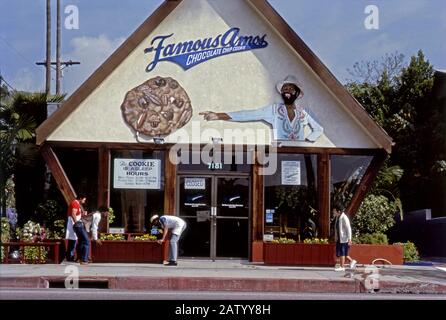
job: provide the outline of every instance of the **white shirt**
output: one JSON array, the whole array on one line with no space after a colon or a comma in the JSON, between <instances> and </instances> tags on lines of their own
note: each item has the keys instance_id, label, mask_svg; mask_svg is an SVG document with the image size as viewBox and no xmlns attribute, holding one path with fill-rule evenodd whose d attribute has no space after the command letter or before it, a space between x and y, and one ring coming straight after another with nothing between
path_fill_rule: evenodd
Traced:
<instances>
[{"instance_id":1,"label":"white shirt","mask_svg":"<svg viewBox=\"0 0 446 320\"><path fill-rule=\"evenodd\" d=\"M101 213L97 211L93 213L92 220L91 230L92 234L92 239L94 240L98 240L98 232L99 224L101 220Z\"/></svg>"},{"instance_id":2,"label":"white shirt","mask_svg":"<svg viewBox=\"0 0 446 320\"><path fill-rule=\"evenodd\" d=\"M160 220L163 227L168 229L171 230L172 234L179 235L183 232L186 227L186 222L182 219L178 217L169 215L165 215L160 217Z\"/></svg>"},{"instance_id":3,"label":"white shirt","mask_svg":"<svg viewBox=\"0 0 446 320\"><path fill-rule=\"evenodd\" d=\"M342 212L338 219L339 229L339 242L342 243L348 243L348 241L352 239L352 232L349 219L346 214Z\"/></svg>"},{"instance_id":4,"label":"white shirt","mask_svg":"<svg viewBox=\"0 0 446 320\"><path fill-rule=\"evenodd\" d=\"M66 230L66 234L65 239L72 240L77 240L77 237L74 231L73 226L73 220L70 216L68 219Z\"/></svg>"}]
</instances>

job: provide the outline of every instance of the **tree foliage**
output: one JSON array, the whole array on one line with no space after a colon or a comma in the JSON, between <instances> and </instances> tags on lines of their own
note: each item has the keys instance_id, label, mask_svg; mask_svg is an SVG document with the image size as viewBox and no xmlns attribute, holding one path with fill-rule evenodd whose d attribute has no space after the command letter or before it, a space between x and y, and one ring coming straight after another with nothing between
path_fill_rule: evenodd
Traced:
<instances>
[{"instance_id":1,"label":"tree foliage","mask_svg":"<svg viewBox=\"0 0 446 320\"><path fill-rule=\"evenodd\" d=\"M398 201L400 197L406 211L432 207L429 195L433 188L432 181L436 174L446 174L446 134L444 116L445 111L444 104L435 100L432 95L434 80L434 68L425 57L421 50L416 55L412 56L409 63L405 66L403 56L398 53L387 55L379 61L356 63L351 73L357 79L347 84L347 88L357 100L361 103L371 116L393 139L395 143L390 156L377 179L371 193L387 196L390 201ZM402 212L401 201L396 203ZM388 183L396 178L398 183Z\"/></svg>"}]
</instances>

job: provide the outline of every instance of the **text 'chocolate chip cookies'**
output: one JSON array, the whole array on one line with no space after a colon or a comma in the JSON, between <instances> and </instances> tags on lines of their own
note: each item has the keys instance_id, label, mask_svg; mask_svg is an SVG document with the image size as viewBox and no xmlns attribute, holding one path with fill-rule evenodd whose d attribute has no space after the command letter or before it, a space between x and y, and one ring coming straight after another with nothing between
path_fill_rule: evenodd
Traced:
<instances>
[{"instance_id":1,"label":"text 'chocolate chip cookies'","mask_svg":"<svg viewBox=\"0 0 446 320\"><path fill-rule=\"evenodd\" d=\"M177 81L170 77L158 77L160 76L148 80L139 86L131 90L127 93L121 108L126 123L139 133L152 137L164 137L172 133L187 124L192 116L192 108L190 100L185 90L181 87Z\"/></svg>"}]
</instances>

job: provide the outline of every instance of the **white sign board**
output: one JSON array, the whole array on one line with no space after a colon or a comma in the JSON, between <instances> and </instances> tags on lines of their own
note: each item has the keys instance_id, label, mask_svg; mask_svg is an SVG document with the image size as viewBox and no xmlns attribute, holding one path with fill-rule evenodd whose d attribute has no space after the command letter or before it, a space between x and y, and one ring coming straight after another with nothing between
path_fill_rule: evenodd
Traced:
<instances>
[{"instance_id":1,"label":"white sign board","mask_svg":"<svg viewBox=\"0 0 446 320\"><path fill-rule=\"evenodd\" d=\"M109 233L114 234L121 234L125 233L125 232L124 228L109 228Z\"/></svg>"},{"instance_id":2,"label":"white sign board","mask_svg":"<svg viewBox=\"0 0 446 320\"><path fill-rule=\"evenodd\" d=\"M300 185L301 183L301 170L300 161L282 161L281 166L282 171L281 180L281 184L284 185Z\"/></svg>"},{"instance_id":3,"label":"white sign board","mask_svg":"<svg viewBox=\"0 0 446 320\"><path fill-rule=\"evenodd\" d=\"M271 234L264 234L263 237L263 241L268 242L272 241L274 240L274 236Z\"/></svg>"},{"instance_id":4,"label":"white sign board","mask_svg":"<svg viewBox=\"0 0 446 320\"><path fill-rule=\"evenodd\" d=\"M185 178L184 190L185 189L191 189L204 190L206 187L205 182L205 178Z\"/></svg>"},{"instance_id":5,"label":"white sign board","mask_svg":"<svg viewBox=\"0 0 446 320\"><path fill-rule=\"evenodd\" d=\"M114 170L113 187L117 189L160 189L161 185L161 159L122 159L116 158L114 161Z\"/></svg>"}]
</instances>

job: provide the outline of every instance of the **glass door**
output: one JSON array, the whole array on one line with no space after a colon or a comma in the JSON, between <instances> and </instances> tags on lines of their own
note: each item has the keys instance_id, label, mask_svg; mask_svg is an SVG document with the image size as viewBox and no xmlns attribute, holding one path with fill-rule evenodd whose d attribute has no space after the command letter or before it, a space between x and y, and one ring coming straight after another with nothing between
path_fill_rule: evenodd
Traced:
<instances>
[{"instance_id":1,"label":"glass door","mask_svg":"<svg viewBox=\"0 0 446 320\"><path fill-rule=\"evenodd\" d=\"M198 257L209 257L211 252L211 221L212 197L212 187L213 181L212 177L200 176L181 176L179 179L179 202L177 206L178 210L179 216L186 221L187 227L182 236L180 244L179 256Z\"/></svg>"},{"instance_id":2,"label":"glass door","mask_svg":"<svg viewBox=\"0 0 446 320\"><path fill-rule=\"evenodd\" d=\"M249 177L216 177L216 188L217 192L216 197L215 236L215 256L229 258L235 257L242 258L248 258L248 253L249 239L248 235L249 225L249 203L250 205L249 181Z\"/></svg>"},{"instance_id":3,"label":"glass door","mask_svg":"<svg viewBox=\"0 0 446 320\"><path fill-rule=\"evenodd\" d=\"M185 220L188 225L180 244L180 256L202 258L239 258L243 259L248 258L250 202L249 177L231 176L193 176L181 175L179 179L178 189L179 193L177 205L179 216Z\"/></svg>"}]
</instances>

